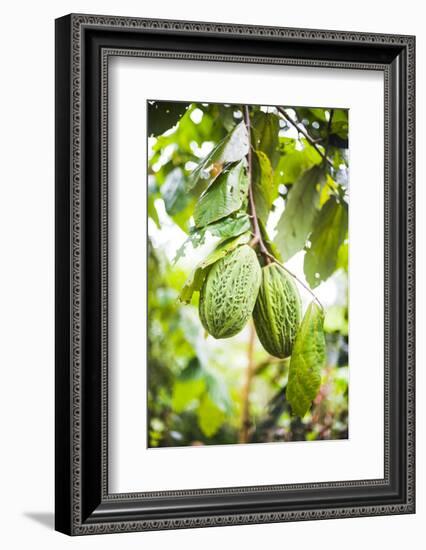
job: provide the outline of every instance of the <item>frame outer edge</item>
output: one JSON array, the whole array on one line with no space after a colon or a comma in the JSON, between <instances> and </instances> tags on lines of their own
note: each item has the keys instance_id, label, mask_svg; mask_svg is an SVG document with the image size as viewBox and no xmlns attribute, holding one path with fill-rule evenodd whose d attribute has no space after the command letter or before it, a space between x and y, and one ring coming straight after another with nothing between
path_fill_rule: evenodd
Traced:
<instances>
[{"instance_id":1,"label":"frame outer edge","mask_svg":"<svg viewBox=\"0 0 426 550\"><path fill-rule=\"evenodd\" d=\"M408 121L407 153L408 157L407 192L408 203L414 208L414 37L399 35L382 35L367 33L251 26L196 22L159 20L72 14L68 16L71 26L71 152L72 156L71 177L72 188L71 193L71 277L71 323L71 399L71 451L72 455L71 476L71 533L75 535L159 529L173 529L193 527L304 520L409 513L414 512L414 394L409 397L407 421L412 423L412 428L408 432L408 447L413 451L408 455L407 474L412 481L407 486L407 500L405 504L386 506L349 507L345 508L294 512L257 513L237 515L233 514L198 518L171 520L155 520L92 524L83 524L81 516L81 428L80 423L81 375L81 279L82 272L81 225L82 204L81 187L81 107L81 48L82 30L84 26L119 28L126 30L143 30L219 34L226 36L242 36L261 37L265 39L282 38L327 41L338 43L370 43L399 46L408 50L407 71L407 95ZM407 286L408 344L407 360L409 393L414 391L414 255L411 260L407 266L407 280L413 282ZM407 220L407 250L414 254L414 210Z\"/></svg>"}]
</instances>

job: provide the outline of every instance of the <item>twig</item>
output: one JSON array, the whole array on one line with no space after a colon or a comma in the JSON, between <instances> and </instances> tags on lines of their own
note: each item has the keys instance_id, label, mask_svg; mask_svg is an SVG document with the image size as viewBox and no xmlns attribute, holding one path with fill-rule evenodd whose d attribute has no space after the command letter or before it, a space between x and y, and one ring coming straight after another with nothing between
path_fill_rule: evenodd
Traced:
<instances>
[{"instance_id":1,"label":"twig","mask_svg":"<svg viewBox=\"0 0 426 550\"><path fill-rule=\"evenodd\" d=\"M282 107L277 106L278 111L284 118L286 120L291 124L292 124L295 129L307 139L310 144L327 163L333 168L333 162L328 158L327 153L323 153L319 148L317 144L313 138L308 134L306 130L297 124L286 112Z\"/></svg>"}]
</instances>

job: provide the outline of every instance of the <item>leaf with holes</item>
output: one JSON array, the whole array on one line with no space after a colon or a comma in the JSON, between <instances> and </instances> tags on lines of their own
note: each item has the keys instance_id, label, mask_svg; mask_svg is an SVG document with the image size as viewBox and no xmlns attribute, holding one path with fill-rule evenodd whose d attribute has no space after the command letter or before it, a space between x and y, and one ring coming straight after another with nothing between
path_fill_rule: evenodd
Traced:
<instances>
[{"instance_id":1,"label":"leaf with holes","mask_svg":"<svg viewBox=\"0 0 426 550\"><path fill-rule=\"evenodd\" d=\"M208 170L213 165L217 166L240 161L247 155L249 146L249 141L245 123L241 122L219 142L216 146L196 167L190 175L187 184L187 189L190 190L194 188L200 180L204 180L206 184L213 179ZM214 176L218 175L215 171Z\"/></svg>"},{"instance_id":2,"label":"leaf with holes","mask_svg":"<svg viewBox=\"0 0 426 550\"><path fill-rule=\"evenodd\" d=\"M237 164L225 169L213 182L201 196L198 201L195 207L193 216L197 228L202 228L227 216L240 209L247 195L248 185L248 180L245 169L245 161L242 161Z\"/></svg>"}]
</instances>

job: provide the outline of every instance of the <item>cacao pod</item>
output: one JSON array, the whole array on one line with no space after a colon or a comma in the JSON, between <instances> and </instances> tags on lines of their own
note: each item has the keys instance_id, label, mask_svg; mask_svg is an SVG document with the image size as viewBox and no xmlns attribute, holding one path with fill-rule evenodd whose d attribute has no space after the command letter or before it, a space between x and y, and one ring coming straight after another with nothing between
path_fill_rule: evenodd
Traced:
<instances>
[{"instance_id":1,"label":"cacao pod","mask_svg":"<svg viewBox=\"0 0 426 550\"><path fill-rule=\"evenodd\" d=\"M301 299L297 288L292 276L287 273L284 269L274 262L262 268L262 281L253 313L255 328L260 341L267 352L276 357L283 358L290 356L301 318Z\"/></svg>"},{"instance_id":2,"label":"cacao pod","mask_svg":"<svg viewBox=\"0 0 426 550\"><path fill-rule=\"evenodd\" d=\"M261 281L261 269L256 254L252 248L244 244L228 254L213 265L204 282L200 291L199 308L200 319L207 332L215 338L219 339L232 337L243 329L252 314Z\"/></svg>"}]
</instances>

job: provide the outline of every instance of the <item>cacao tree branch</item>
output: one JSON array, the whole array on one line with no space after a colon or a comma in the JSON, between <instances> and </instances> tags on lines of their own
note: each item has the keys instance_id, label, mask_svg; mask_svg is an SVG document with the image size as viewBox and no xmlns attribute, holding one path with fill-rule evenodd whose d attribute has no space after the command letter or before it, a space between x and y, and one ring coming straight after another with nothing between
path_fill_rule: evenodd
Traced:
<instances>
[{"instance_id":1,"label":"cacao tree branch","mask_svg":"<svg viewBox=\"0 0 426 550\"><path fill-rule=\"evenodd\" d=\"M288 122L301 134L305 137L310 144L318 153L323 159L325 161L333 168L332 160L327 157L327 150L324 154L318 146L315 140L309 135L307 131L296 123L286 112L282 107L277 106L277 109L280 115ZM331 115L330 114L329 125L330 126Z\"/></svg>"},{"instance_id":2,"label":"cacao tree branch","mask_svg":"<svg viewBox=\"0 0 426 550\"><path fill-rule=\"evenodd\" d=\"M244 105L244 119L247 130L249 141L249 147L247 156L248 168L248 177L249 181L248 192L250 216L253 229L253 238L249 245L253 247L258 245L260 251L264 258L266 263L269 264L270 260L268 252L262 238L256 211L253 193L252 180L252 158L251 135L251 126L248 105Z\"/></svg>"}]
</instances>

